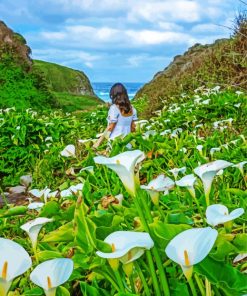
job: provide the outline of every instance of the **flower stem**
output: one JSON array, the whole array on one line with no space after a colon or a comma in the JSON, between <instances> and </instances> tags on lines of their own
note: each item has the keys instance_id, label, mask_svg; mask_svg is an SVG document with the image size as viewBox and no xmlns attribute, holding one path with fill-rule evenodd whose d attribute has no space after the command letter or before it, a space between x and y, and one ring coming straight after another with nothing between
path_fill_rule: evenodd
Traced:
<instances>
[{"instance_id":1,"label":"flower stem","mask_svg":"<svg viewBox=\"0 0 247 296\"><path fill-rule=\"evenodd\" d=\"M155 295L157 296L161 296L161 294L157 278L154 265L153 259L149 250L147 250L146 253L149 266L151 272L152 280L155 291ZM139 215L143 225L144 229L149 233L149 231L148 227L146 223L145 217L144 217L141 209L137 199L138 198L134 197L134 202Z\"/></svg>"},{"instance_id":2,"label":"flower stem","mask_svg":"<svg viewBox=\"0 0 247 296\"><path fill-rule=\"evenodd\" d=\"M153 257L154 255L155 259L159 272L160 278L160 282L165 295L167 296L171 295L170 294L168 283L164 269L162 263L158 250L156 246L155 245L152 249ZM148 223L152 223L153 221L150 211L146 202L141 198L139 198L140 203L143 207L147 217ZM146 231L147 231L151 236L149 227L144 218L144 221L142 221L143 225L144 226Z\"/></svg>"},{"instance_id":3,"label":"flower stem","mask_svg":"<svg viewBox=\"0 0 247 296\"><path fill-rule=\"evenodd\" d=\"M204 286L200 278L197 274L194 274L195 279L197 283L199 289L202 296L206 296Z\"/></svg>"},{"instance_id":4,"label":"flower stem","mask_svg":"<svg viewBox=\"0 0 247 296\"><path fill-rule=\"evenodd\" d=\"M211 285L208 279L206 277L205 282L206 292L206 296L212 296L211 289Z\"/></svg>"},{"instance_id":5,"label":"flower stem","mask_svg":"<svg viewBox=\"0 0 247 296\"><path fill-rule=\"evenodd\" d=\"M136 292L135 287L133 276L133 275L130 275L129 278L130 283L132 291L135 295Z\"/></svg>"},{"instance_id":6,"label":"flower stem","mask_svg":"<svg viewBox=\"0 0 247 296\"><path fill-rule=\"evenodd\" d=\"M118 270L114 270L114 273L116 277L117 281L119 287L121 292L125 293L125 289L122 281L121 278L120 274Z\"/></svg>"},{"instance_id":7,"label":"flower stem","mask_svg":"<svg viewBox=\"0 0 247 296\"><path fill-rule=\"evenodd\" d=\"M118 285L116 284L115 280L112 279L112 278L108 273L98 269L95 269L95 272L101 275L108 280L117 291L120 291L120 289Z\"/></svg>"},{"instance_id":8,"label":"flower stem","mask_svg":"<svg viewBox=\"0 0 247 296\"><path fill-rule=\"evenodd\" d=\"M103 167L105 174L108 188L110 194L112 195L110 184L108 176L107 171L105 166L103 166Z\"/></svg>"},{"instance_id":9,"label":"flower stem","mask_svg":"<svg viewBox=\"0 0 247 296\"><path fill-rule=\"evenodd\" d=\"M144 291L146 296L151 296L151 294L147 283L143 273L138 263L136 262L135 261L135 266L138 273L140 277L143 284Z\"/></svg>"},{"instance_id":10,"label":"flower stem","mask_svg":"<svg viewBox=\"0 0 247 296\"><path fill-rule=\"evenodd\" d=\"M191 278L188 282L193 296L197 296L197 293L192 279Z\"/></svg>"}]
</instances>

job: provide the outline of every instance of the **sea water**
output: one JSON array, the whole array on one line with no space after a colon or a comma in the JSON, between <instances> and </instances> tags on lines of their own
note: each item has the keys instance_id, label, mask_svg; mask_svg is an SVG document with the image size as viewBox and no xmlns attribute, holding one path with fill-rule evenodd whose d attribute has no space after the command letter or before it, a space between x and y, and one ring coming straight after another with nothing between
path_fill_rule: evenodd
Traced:
<instances>
[{"instance_id":1,"label":"sea water","mask_svg":"<svg viewBox=\"0 0 247 296\"><path fill-rule=\"evenodd\" d=\"M92 86L96 95L100 98L106 102L110 102L111 100L109 96L109 92L111 88L114 83L108 82L94 82L93 81ZM135 95L138 90L144 85L144 83L140 83L126 82L127 83L123 83L123 84L126 88L128 92L129 98L132 99Z\"/></svg>"}]
</instances>

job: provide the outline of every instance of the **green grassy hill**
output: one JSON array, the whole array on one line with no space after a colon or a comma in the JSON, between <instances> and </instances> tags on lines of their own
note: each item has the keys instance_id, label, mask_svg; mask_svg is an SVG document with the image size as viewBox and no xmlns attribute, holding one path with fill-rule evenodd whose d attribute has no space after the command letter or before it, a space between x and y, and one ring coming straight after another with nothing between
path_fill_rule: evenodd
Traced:
<instances>
[{"instance_id":1,"label":"green grassy hill","mask_svg":"<svg viewBox=\"0 0 247 296\"><path fill-rule=\"evenodd\" d=\"M87 76L81 71L76 70L63 66L53 63L43 61L39 60L33 60L34 66L33 66L37 71L42 73L59 105L64 111L69 111L86 110L90 110L94 108L99 104L104 103L94 93L93 89L89 80Z\"/></svg>"},{"instance_id":2,"label":"green grassy hill","mask_svg":"<svg viewBox=\"0 0 247 296\"><path fill-rule=\"evenodd\" d=\"M176 56L170 64L164 70L157 73L152 80L139 90L134 99L137 101L141 98L146 101L144 113L147 116L151 115L153 111L157 110L163 105L162 101L180 101L180 93L185 93L190 94L195 89L199 87L211 88L217 85L224 89L232 88L235 90L239 90L243 91L247 90L247 60L246 56L247 42L247 18L246 14L241 14L236 20L235 25L235 29L231 38L218 40L214 43L210 45L206 45L196 44L190 48L182 55Z\"/></svg>"},{"instance_id":3,"label":"green grassy hill","mask_svg":"<svg viewBox=\"0 0 247 296\"><path fill-rule=\"evenodd\" d=\"M30 58L31 49L27 46L26 41L21 35L12 31L4 22L0 21L0 108L5 108L14 107L20 110L24 110L28 108L35 108L40 110L61 108L64 112L71 111L86 111L94 109L98 105L103 103L94 93L89 80L83 72L55 64L42 61L37 61Z\"/></svg>"}]
</instances>

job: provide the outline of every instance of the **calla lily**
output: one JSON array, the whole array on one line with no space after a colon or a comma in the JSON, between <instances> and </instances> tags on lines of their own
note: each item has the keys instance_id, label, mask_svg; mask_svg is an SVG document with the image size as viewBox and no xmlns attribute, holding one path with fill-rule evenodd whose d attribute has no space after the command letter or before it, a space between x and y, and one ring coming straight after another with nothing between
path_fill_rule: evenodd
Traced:
<instances>
[{"instance_id":1,"label":"calla lily","mask_svg":"<svg viewBox=\"0 0 247 296\"><path fill-rule=\"evenodd\" d=\"M154 245L154 243L149 234L144 232L122 231L116 231L106 237L104 241L112 246L112 253L105 253L98 251L95 253L100 257L110 259L118 259L124 264L129 263L139 258L143 254L145 250L151 249Z\"/></svg>"},{"instance_id":2,"label":"calla lily","mask_svg":"<svg viewBox=\"0 0 247 296\"><path fill-rule=\"evenodd\" d=\"M212 162L204 164L194 169L195 174L199 176L200 177L202 181L204 186L204 190L206 198L206 204L209 205L209 196L211 188L212 183L214 178L218 171L232 165L233 164L224 160L217 160Z\"/></svg>"},{"instance_id":3,"label":"calla lily","mask_svg":"<svg viewBox=\"0 0 247 296\"><path fill-rule=\"evenodd\" d=\"M222 149L219 147L213 147L215 148L211 148L210 150L210 154L212 157L215 152L218 152Z\"/></svg>"},{"instance_id":4,"label":"calla lily","mask_svg":"<svg viewBox=\"0 0 247 296\"><path fill-rule=\"evenodd\" d=\"M80 191L82 191L84 184L82 183L78 183L80 184L70 186L69 190L73 192L72 193L76 194Z\"/></svg>"},{"instance_id":5,"label":"calla lily","mask_svg":"<svg viewBox=\"0 0 247 296\"><path fill-rule=\"evenodd\" d=\"M202 156L203 145L197 145L196 149L198 150L200 155Z\"/></svg>"},{"instance_id":6,"label":"calla lily","mask_svg":"<svg viewBox=\"0 0 247 296\"><path fill-rule=\"evenodd\" d=\"M32 176L30 175L23 175L25 176L21 176L20 179L20 184L26 187L30 187L29 186L32 182Z\"/></svg>"},{"instance_id":7,"label":"calla lily","mask_svg":"<svg viewBox=\"0 0 247 296\"><path fill-rule=\"evenodd\" d=\"M57 258L55 259L49 260L44 262L40 264L34 269L30 275L30 278L32 282L44 289L46 296L55 296L57 287L61 285L67 281L72 273L73 269L73 262L71 259L65 258Z\"/></svg>"},{"instance_id":8,"label":"calla lily","mask_svg":"<svg viewBox=\"0 0 247 296\"><path fill-rule=\"evenodd\" d=\"M42 189L44 190L34 189L30 190L29 193L30 193L34 196L38 198L42 198L43 197L45 203L48 201L46 200L50 197L49 193L52 191L50 189L46 187L47 188Z\"/></svg>"},{"instance_id":9,"label":"calla lily","mask_svg":"<svg viewBox=\"0 0 247 296\"><path fill-rule=\"evenodd\" d=\"M127 151L119 154L113 157L109 158L103 156L99 156L95 157L94 158L95 163L100 164L106 165L109 168L116 172L128 192L133 196L135 196L136 192L136 183L134 171L136 164L143 160L145 156L143 152L139 150L134 150L132 151Z\"/></svg>"},{"instance_id":10,"label":"calla lily","mask_svg":"<svg viewBox=\"0 0 247 296\"><path fill-rule=\"evenodd\" d=\"M194 184L196 180L196 177L192 174L188 175L187 175L180 179L181 180L176 181L176 185L180 186L181 187L186 187L193 198L197 197L196 196L195 193Z\"/></svg>"},{"instance_id":11,"label":"calla lily","mask_svg":"<svg viewBox=\"0 0 247 296\"><path fill-rule=\"evenodd\" d=\"M175 184L173 180L168 177L166 177L163 175L159 175L158 177L149 182L150 183L146 186L147 185L141 185L140 187L145 190L150 194L152 200L155 205L158 205L159 201L159 192L164 191L171 189L174 185Z\"/></svg>"},{"instance_id":12,"label":"calla lily","mask_svg":"<svg viewBox=\"0 0 247 296\"><path fill-rule=\"evenodd\" d=\"M24 273L31 267L32 263L31 259L29 255L22 246L13 241L8 239L0 238L0 296L6 296L14 278Z\"/></svg>"},{"instance_id":13,"label":"calla lily","mask_svg":"<svg viewBox=\"0 0 247 296\"><path fill-rule=\"evenodd\" d=\"M92 174L94 174L94 166L88 166L83 168L78 172L80 173L84 171L87 171L91 173Z\"/></svg>"},{"instance_id":14,"label":"calla lily","mask_svg":"<svg viewBox=\"0 0 247 296\"><path fill-rule=\"evenodd\" d=\"M42 218L40 217L28 222L21 226L21 229L25 231L26 231L29 236L32 243L33 248L36 253L37 240L38 236L38 235L41 229L46 223L54 221L52 220L54 219L46 218Z\"/></svg>"},{"instance_id":15,"label":"calla lily","mask_svg":"<svg viewBox=\"0 0 247 296\"><path fill-rule=\"evenodd\" d=\"M61 156L68 157L75 157L75 146L71 144L69 145L68 145L60 152Z\"/></svg>"},{"instance_id":16,"label":"calla lily","mask_svg":"<svg viewBox=\"0 0 247 296\"><path fill-rule=\"evenodd\" d=\"M168 171L171 172L173 174L175 179L177 179L177 177L179 173L179 172L184 173L185 173L186 169L186 167L181 167L183 168L174 168Z\"/></svg>"},{"instance_id":17,"label":"calla lily","mask_svg":"<svg viewBox=\"0 0 247 296\"><path fill-rule=\"evenodd\" d=\"M210 225L215 226L231 221L239 217L244 213L244 209L242 208L238 208L234 210L230 213L229 212L227 207L223 205L219 204L215 204L207 207L206 212L207 223Z\"/></svg>"},{"instance_id":18,"label":"calla lily","mask_svg":"<svg viewBox=\"0 0 247 296\"><path fill-rule=\"evenodd\" d=\"M244 161L240 162L232 166L238 168L243 176L244 176L244 169L243 168L246 163L247 165L247 161Z\"/></svg>"},{"instance_id":19,"label":"calla lily","mask_svg":"<svg viewBox=\"0 0 247 296\"><path fill-rule=\"evenodd\" d=\"M247 257L247 253L243 253L238 255L234 258L233 263L236 263L243 260Z\"/></svg>"},{"instance_id":20,"label":"calla lily","mask_svg":"<svg viewBox=\"0 0 247 296\"><path fill-rule=\"evenodd\" d=\"M29 209L27 210L35 210L39 211L45 204L42 202L33 202L29 204L27 208Z\"/></svg>"},{"instance_id":21,"label":"calla lily","mask_svg":"<svg viewBox=\"0 0 247 296\"><path fill-rule=\"evenodd\" d=\"M167 129L160 133L161 136L166 135L170 133L171 133L171 129Z\"/></svg>"},{"instance_id":22,"label":"calla lily","mask_svg":"<svg viewBox=\"0 0 247 296\"><path fill-rule=\"evenodd\" d=\"M210 227L205 228L199 228L186 230L182 232L176 236L170 241L165 250L167 256L175 262L181 265L184 274L188 280L191 278L193 270L193 265L194 265L202 261L208 254L212 248L215 242L218 235L218 232Z\"/></svg>"}]
</instances>

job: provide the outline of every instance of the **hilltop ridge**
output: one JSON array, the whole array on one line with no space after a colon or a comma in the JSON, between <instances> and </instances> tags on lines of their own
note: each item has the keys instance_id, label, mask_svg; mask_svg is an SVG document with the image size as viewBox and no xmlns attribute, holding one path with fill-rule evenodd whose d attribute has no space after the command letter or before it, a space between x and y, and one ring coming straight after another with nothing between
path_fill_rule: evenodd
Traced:
<instances>
[{"instance_id":1,"label":"hilltop ridge","mask_svg":"<svg viewBox=\"0 0 247 296\"><path fill-rule=\"evenodd\" d=\"M218 84L222 89L232 88L236 90L247 90L247 20L245 14L236 20L236 27L232 37L223 39L216 40L213 44L209 44L203 45L198 43L189 48L184 54L175 56L172 62L163 70L156 73L151 81L143 86L137 93L134 99L136 101L141 98L145 98L148 102L146 110L143 111L147 115L151 115L153 111L157 110L161 107L164 100L174 101L178 101L181 93L189 93L199 87L212 87Z\"/></svg>"}]
</instances>

